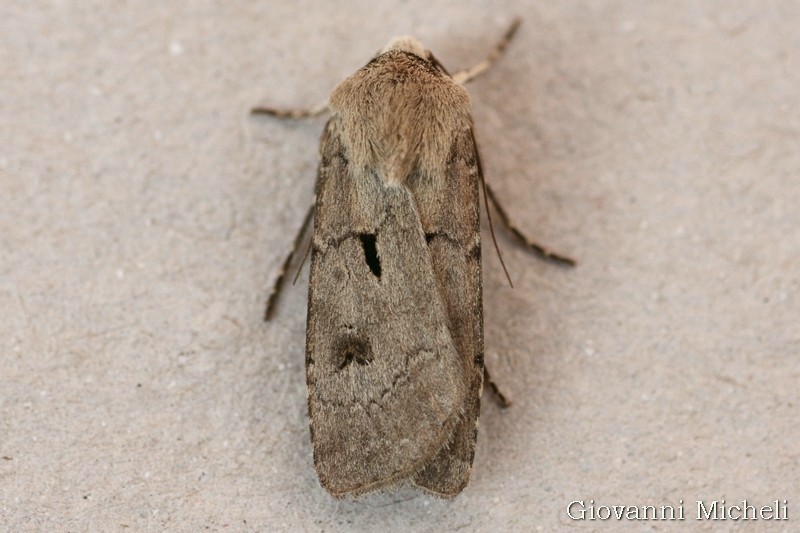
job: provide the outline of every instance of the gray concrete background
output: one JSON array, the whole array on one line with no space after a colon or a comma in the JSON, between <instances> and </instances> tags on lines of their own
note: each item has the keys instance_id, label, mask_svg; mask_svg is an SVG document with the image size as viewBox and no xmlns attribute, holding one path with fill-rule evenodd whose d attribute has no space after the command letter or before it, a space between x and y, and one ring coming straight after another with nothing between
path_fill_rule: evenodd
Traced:
<instances>
[{"instance_id":1,"label":"gray concrete background","mask_svg":"<svg viewBox=\"0 0 800 533\"><path fill-rule=\"evenodd\" d=\"M787 1L401 2L64 2L4 2L0 8L0 465L0 521L7 530L420 530L609 530L732 529L733 522L694 522L695 499L764 504L787 499L791 521L758 523L762 530L796 530L800 512L800 433L798 417L800 365L800 3ZM260 321L265 297L312 197L321 120L296 123L249 118L252 104L311 107L396 34L414 33L453 71L485 55L515 14L525 19L517 39L494 69L469 86L487 176L517 223L533 237L580 259L579 268L567 271L532 258L501 234L500 243L517 287L509 289L492 249L484 253L487 361L514 403L507 411L485 400L472 482L455 501L442 501L407 490L338 502L320 488L313 469L306 419L304 371L305 275L285 296L274 324ZM572 522L565 512L570 500L602 504L687 505L687 522Z\"/></svg>"}]
</instances>

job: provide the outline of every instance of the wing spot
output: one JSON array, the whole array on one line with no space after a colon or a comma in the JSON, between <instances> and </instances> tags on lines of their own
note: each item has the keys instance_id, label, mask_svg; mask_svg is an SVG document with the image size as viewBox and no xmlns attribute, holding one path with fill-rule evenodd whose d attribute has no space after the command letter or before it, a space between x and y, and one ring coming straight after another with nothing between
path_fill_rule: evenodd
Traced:
<instances>
[{"instance_id":1,"label":"wing spot","mask_svg":"<svg viewBox=\"0 0 800 533\"><path fill-rule=\"evenodd\" d=\"M381 264L376 245L378 235L374 234L361 233L359 237L361 241L364 252L366 262L374 276L380 279L381 275Z\"/></svg>"},{"instance_id":2,"label":"wing spot","mask_svg":"<svg viewBox=\"0 0 800 533\"><path fill-rule=\"evenodd\" d=\"M355 333L349 333L341 336L337 341L334 347L334 356L333 360L340 371L352 364L356 363L361 366L369 364L373 359L373 355L369 341L365 336Z\"/></svg>"}]
</instances>

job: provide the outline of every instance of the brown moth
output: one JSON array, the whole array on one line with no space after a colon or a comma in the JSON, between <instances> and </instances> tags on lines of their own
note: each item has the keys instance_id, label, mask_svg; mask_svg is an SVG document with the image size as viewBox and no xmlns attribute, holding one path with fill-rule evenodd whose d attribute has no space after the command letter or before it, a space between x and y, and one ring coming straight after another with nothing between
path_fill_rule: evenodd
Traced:
<instances>
[{"instance_id":1,"label":"brown moth","mask_svg":"<svg viewBox=\"0 0 800 533\"><path fill-rule=\"evenodd\" d=\"M356 495L405 482L441 497L455 497L468 483L474 456L484 374L484 351L479 191L485 186L470 113L470 99L462 84L486 70L502 51L520 23L516 20L491 57L473 68L452 76L415 38L395 38L376 57L334 89L327 104L311 112L286 112L261 108L253 112L296 118L331 111L321 142L315 204L294 244L296 249L314 213L309 289L306 356L308 407L314 462L321 483L333 496ZM288 257L267 307L269 317L293 254ZM527 241L529 247L557 261L571 262ZM497 211L508 225L504 210ZM525 238L513 227L516 237Z\"/></svg>"}]
</instances>

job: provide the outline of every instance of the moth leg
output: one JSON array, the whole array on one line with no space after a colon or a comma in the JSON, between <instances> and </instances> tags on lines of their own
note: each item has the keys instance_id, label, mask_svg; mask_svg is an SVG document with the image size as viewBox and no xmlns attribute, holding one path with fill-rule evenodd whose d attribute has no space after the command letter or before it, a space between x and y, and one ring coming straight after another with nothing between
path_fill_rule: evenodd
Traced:
<instances>
[{"instance_id":1,"label":"moth leg","mask_svg":"<svg viewBox=\"0 0 800 533\"><path fill-rule=\"evenodd\" d=\"M501 391L498 386L491 378L488 370L486 366L484 366L484 381L487 386L491 389L495 396L501 408L507 408L512 404Z\"/></svg>"},{"instance_id":2,"label":"moth leg","mask_svg":"<svg viewBox=\"0 0 800 533\"><path fill-rule=\"evenodd\" d=\"M309 109L279 109L264 107L258 107L251 109L251 114L256 115L266 115L273 116L280 119L304 119L318 116L324 113L328 110L328 102L326 101L313 108Z\"/></svg>"},{"instance_id":3,"label":"moth leg","mask_svg":"<svg viewBox=\"0 0 800 533\"><path fill-rule=\"evenodd\" d=\"M280 270L275 283L268 297L264 318L266 322L271 319L277 302L278 297L284 286L287 272L303 239L303 237L307 232L314 213L314 202L308 211L301 227L294 240L292 249L286 258ZM298 268L298 274L302 267L302 263Z\"/></svg>"},{"instance_id":4,"label":"moth leg","mask_svg":"<svg viewBox=\"0 0 800 533\"><path fill-rule=\"evenodd\" d=\"M511 25L501 40L497 44L490 54L481 62L468 69L456 72L452 77L455 82L460 84L464 84L472 80L482 74L491 67L494 62L502 55L521 23L521 18L515 18Z\"/></svg>"},{"instance_id":5,"label":"moth leg","mask_svg":"<svg viewBox=\"0 0 800 533\"><path fill-rule=\"evenodd\" d=\"M522 245L537 254L543 259L565 266L573 267L577 264L575 260L565 255L557 253L548 248L533 241L523 234L510 220L505 210L500 204L493 190L486 183L486 189L488 197L495 208L502 222L506 227Z\"/></svg>"}]
</instances>

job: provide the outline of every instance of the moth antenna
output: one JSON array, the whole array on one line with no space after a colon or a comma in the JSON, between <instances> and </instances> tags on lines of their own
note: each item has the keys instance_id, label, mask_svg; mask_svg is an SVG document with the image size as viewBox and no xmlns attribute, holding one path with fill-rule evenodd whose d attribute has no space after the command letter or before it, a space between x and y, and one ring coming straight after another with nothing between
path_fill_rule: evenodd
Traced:
<instances>
[{"instance_id":1,"label":"moth antenna","mask_svg":"<svg viewBox=\"0 0 800 533\"><path fill-rule=\"evenodd\" d=\"M481 180L483 187L484 202L489 223L490 231L495 249L499 260L503 269L510 286L512 288L514 287L508 271L505 264L496 239L493 227L492 218L488 206L485 180L481 174Z\"/></svg>"},{"instance_id":2,"label":"moth antenna","mask_svg":"<svg viewBox=\"0 0 800 533\"><path fill-rule=\"evenodd\" d=\"M294 240L291 252L287 256L279 272L278 276L268 299L264 317L264 321L268 321L272 318L277 302L278 298L284 286L286 273L291 265L296 252L302 241L302 237L307 233L308 227L315 211L313 202L311 207L308 211L300 229ZM297 277L296 275L294 282L296 282ZM306 260L304 256L303 262Z\"/></svg>"},{"instance_id":3,"label":"moth antenna","mask_svg":"<svg viewBox=\"0 0 800 533\"><path fill-rule=\"evenodd\" d=\"M501 254L494 232L492 219L488 204L487 191L487 185L484 177L482 164L479 152L477 149L477 142L474 133L474 126L471 130L473 144L476 148L475 152L479 176L483 190L484 202L489 223L490 231L495 249L500 262L510 286L513 288L513 284Z\"/></svg>"},{"instance_id":4,"label":"moth antenna","mask_svg":"<svg viewBox=\"0 0 800 533\"><path fill-rule=\"evenodd\" d=\"M297 269L295 276L292 283L294 285L297 281L304 265L309 255L312 248L313 240L310 240L306 249L306 251L300 264Z\"/></svg>"}]
</instances>

